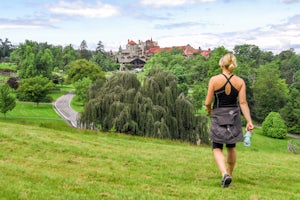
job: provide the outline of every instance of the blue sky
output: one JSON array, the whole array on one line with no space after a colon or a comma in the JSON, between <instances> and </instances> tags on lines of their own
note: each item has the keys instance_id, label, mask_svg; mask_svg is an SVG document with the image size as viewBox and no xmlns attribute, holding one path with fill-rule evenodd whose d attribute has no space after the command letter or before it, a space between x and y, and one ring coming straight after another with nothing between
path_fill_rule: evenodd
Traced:
<instances>
[{"instance_id":1,"label":"blue sky","mask_svg":"<svg viewBox=\"0 0 300 200\"><path fill-rule=\"evenodd\" d=\"M250 44L257 45L261 50L272 51L276 54L292 48L300 55L300 0L77 0L73 1L67 0L9 0L0 2L0 39L8 38L13 44L23 43L27 39L39 42L48 42L49 44L66 46L72 44L76 49L84 39L87 43L89 49L95 49L98 42L102 41L106 50L117 50L120 46L125 47L128 39L136 41L140 40L144 41L151 38L162 47L179 46L189 44L195 48L210 49L222 46L231 51L235 45Z\"/></svg>"}]
</instances>

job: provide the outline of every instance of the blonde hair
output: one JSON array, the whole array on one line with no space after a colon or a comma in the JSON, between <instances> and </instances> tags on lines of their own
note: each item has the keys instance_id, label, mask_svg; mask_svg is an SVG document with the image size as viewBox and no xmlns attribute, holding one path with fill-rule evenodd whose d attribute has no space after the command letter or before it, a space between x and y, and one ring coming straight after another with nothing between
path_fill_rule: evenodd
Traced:
<instances>
[{"instance_id":1,"label":"blonde hair","mask_svg":"<svg viewBox=\"0 0 300 200\"><path fill-rule=\"evenodd\" d=\"M222 67L223 66L228 70L231 72L233 72L236 67L237 67L237 63L236 58L232 53L228 53L224 55L223 55L219 62L219 65Z\"/></svg>"}]
</instances>

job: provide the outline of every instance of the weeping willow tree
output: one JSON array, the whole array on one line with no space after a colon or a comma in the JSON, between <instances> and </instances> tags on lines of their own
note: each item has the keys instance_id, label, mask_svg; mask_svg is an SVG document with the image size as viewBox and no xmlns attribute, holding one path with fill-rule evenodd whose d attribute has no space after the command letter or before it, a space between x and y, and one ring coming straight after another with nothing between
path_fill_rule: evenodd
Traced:
<instances>
[{"instance_id":1,"label":"weeping willow tree","mask_svg":"<svg viewBox=\"0 0 300 200\"><path fill-rule=\"evenodd\" d=\"M126 72L121 72L115 73L94 98L90 99L86 105L80 119L81 123L88 128L96 127L99 129L106 131L110 130L142 136L173 139L184 141L195 142L199 139L208 144L208 135L207 120L205 116L195 116L195 109L189 98L185 97L184 94L178 94L177 82L175 76L169 72L165 72L160 69L152 69L142 82L139 81L134 73Z\"/></svg>"}]
</instances>

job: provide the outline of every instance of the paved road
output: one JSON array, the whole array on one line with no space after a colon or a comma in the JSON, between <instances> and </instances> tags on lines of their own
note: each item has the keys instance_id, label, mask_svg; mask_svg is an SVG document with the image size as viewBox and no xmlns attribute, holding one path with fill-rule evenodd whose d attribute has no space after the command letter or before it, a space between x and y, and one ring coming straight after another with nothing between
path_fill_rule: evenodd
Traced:
<instances>
[{"instance_id":1,"label":"paved road","mask_svg":"<svg viewBox=\"0 0 300 200\"><path fill-rule=\"evenodd\" d=\"M70 103L72 99L75 95L72 93L68 93L60 97L56 100L54 104L54 108L57 112L58 114L62 116L63 119L67 121L70 125L76 128L78 128L79 127L77 122L78 116L78 112L75 111L71 108ZM300 135L289 134L286 136L298 139L300 139ZM258 126L257 126L256 128L262 128Z\"/></svg>"},{"instance_id":2,"label":"paved road","mask_svg":"<svg viewBox=\"0 0 300 200\"><path fill-rule=\"evenodd\" d=\"M287 136L293 138L300 139L300 135L296 134L298 135L294 134L287 134Z\"/></svg>"},{"instance_id":3,"label":"paved road","mask_svg":"<svg viewBox=\"0 0 300 200\"><path fill-rule=\"evenodd\" d=\"M60 97L55 101L53 106L57 113L72 126L77 128L78 126L77 120L78 118L78 112L75 111L71 108L70 103L75 94L72 93L68 93Z\"/></svg>"}]
</instances>

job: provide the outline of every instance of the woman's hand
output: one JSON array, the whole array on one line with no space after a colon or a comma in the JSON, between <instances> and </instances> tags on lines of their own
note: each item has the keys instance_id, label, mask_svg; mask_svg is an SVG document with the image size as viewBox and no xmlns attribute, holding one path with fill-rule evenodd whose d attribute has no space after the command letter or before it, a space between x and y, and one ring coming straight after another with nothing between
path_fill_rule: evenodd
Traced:
<instances>
[{"instance_id":1,"label":"woman's hand","mask_svg":"<svg viewBox=\"0 0 300 200\"><path fill-rule=\"evenodd\" d=\"M212 110L211 106L206 106L206 108L208 115L211 115L212 111Z\"/></svg>"},{"instance_id":2,"label":"woman's hand","mask_svg":"<svg viewBox=\"0 0 300 200\"><path fill-rule=\"evenodd\" d=\"M253 122L248 122L246 126L246 130L248 131L252 131L254 128L253 124L251 123Z\"/></svg>"}]
</instances>

